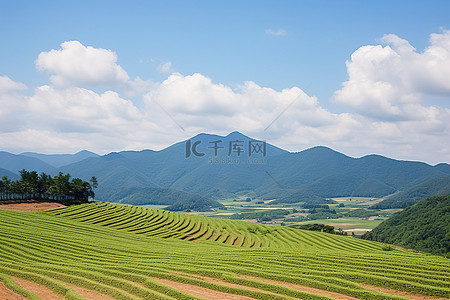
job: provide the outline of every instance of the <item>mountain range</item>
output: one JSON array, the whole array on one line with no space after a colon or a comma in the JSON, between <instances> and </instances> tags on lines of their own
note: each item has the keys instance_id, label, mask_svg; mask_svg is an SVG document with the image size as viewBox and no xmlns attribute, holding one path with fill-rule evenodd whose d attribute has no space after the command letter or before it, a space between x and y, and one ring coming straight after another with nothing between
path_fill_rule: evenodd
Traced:
<instances>
[{"instance_id":1,"label":"mountain range","mask_svg":"<svg viewBox=\"0 0 450 300\"><path fill-rule=\"evenodd\" d=\"M28 152L16 155L6 152L0 152L0 174L7 172L17 174L20 169L34 170L54 175L60 172L69 173L86 181L94 175L98 178L99 186L96 192L96 200L135 204L155 204L174 205L179 208L188 209L183 203L202 203L203 207L219 205L215 200L243 195L275 200L271 203L324 202L326 198L346 196L384 197L392 194L395 195L435 179L440 184L447 185L450 172L450 164L441 164L434 166L421 162L395 160L377 155L369 155L359 158L353 158L323 146L315 147L299 152L289 152L260 140L254 139L237 132L233 132L226 136L222 136L203 133L159 151L150 150L113 152L102 156L88 151L82 151L75 154L48 155Z\"/></svg>"}]
</instances>

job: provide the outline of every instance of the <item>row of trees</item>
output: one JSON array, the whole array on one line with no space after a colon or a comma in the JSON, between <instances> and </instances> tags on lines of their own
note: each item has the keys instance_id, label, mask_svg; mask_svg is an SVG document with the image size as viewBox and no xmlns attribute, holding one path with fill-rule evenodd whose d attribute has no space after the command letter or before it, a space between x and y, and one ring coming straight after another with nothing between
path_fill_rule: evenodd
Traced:
<instances>
[{"instance_id":1,"label":"row of trees","mask_svg":"<svg viewBox=\"0 0 450 300\"><path fill-rule=\"evenodd\" d=\"M87 202L95 197L94 191L98 184L96 177L92 177L89 182L76 178L71 179L70 174L63 174L61 171L57 176L53 177L44 173L39 174L35 171L28 172L24 169L19 172L21 177L19 180L13 181L4 176L0 181L0 201L9 200L42 200L55 201L67 204L82 203Z\"/></svg>"}]
</instances>

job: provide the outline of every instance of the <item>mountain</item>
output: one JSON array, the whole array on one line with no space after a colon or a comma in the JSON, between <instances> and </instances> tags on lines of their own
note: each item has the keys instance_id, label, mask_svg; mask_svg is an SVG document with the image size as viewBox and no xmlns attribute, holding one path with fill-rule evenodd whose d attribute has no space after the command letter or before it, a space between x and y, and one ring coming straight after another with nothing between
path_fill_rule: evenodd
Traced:
<instances>
[{"instance_id":1,"label":"mountain","mask_svg":"<svg viewBox=\"0 0 450 300\"><path fill-rule=\"evenodd\" d=\"M399 192L389 197L381 202L371 207L377 209L402 208L412 205L417 202L432 196L443 195L450 194L450 175L441 177L430 179L424 182Z\"/></svg>"},{"instance_id":2,"label":"mountain","mask_svg":"<svg viewBox=\"0 0 450 300\"><path fill-rule=\"evenodd\" d=\"M377 155L370 155L359 158L350 157L326 147L320 146L294 153L283 150L266 142L246 136L238 132L233 132L225 136L202 133L184 141L179 142L159 151L148 150L115 152L101 156L93 155L80 161L57 168L56 172L60 171L88 181L92 176L98 177L99 185L95 195L98 200L126 203L135 203L145 198L148 203L162 203L173 204L174 198L192 199L196 197L215 200L243 195L275 200L270 203L293 203L297 202L326 203L326 198L345 196L383 197L410 188L431 179L440 178L449 174L450 166L446 164L432 166L425 163L396 160ZM6 168L0 162L0 167Z\"/></svg>"},{"instance_id":3,"label":"mountain","mask_svg":"<svg viewBox=\"0 0 450 300\"><path fill-rule=\"evenodd\" d=\"M85 150L83 150L75 154L43 154L31 152L27 152L21 153L21 155L36 158L56 168L64 166L70 164L78 162L91 157L98 157L99 155L92 152Z\"/></svg>"},{"instance_id":4,"label":"mountain","mask_svg":"<svg viewBox=\"0 0 450 300\"><path fill-rule=\"evenodd\" d=\"M434 167L439 170L447 174L450 174L450 165L446 163L441 163L434 166Z\"/></svg>"},{"instance_id":5,"label":"mountain","mask_svg":"<svg viewBox=\"0 0 450 300\"><path fill-rule=\"evenodd\" d=\"M15 173L12 172L8 170L1 168L0 169L0 179L4 177L4 176L8 177L8 179L12 180L16 180L20 178L20 176Z\"/></svg>"},{"instance_id":6,"label":"mountain","mask_svg":"<svg viewBox=\"0 0 450 300\"><path fill-rule=\"evenodd\" d=\"M117 202L133 198L132 194L142 194L150 189L160 188L181 191L208 198L217 199L243 194L261 197L265 199L276 199L274 203L303 201L323 203L325 198L340 196L355 196L382 197L410 187L430 179L442 177L447 165L443 164L435 167L420 162L400 161L377 155L370 155L359 158L353 158L323 146L316 147L295 153L291 153L264 142L260 142L256 150L251 148L259 142L238 132L233 132L226 136L212 135L203 133L159 151L146 150L142 151L125 151L92 158L60 168L59 170L87 180L91 175L99 178L99 188L97 192L99 199Z\"/></svg>"},{"instance_id":7,"label":"mountain","mask_svg":"<svg viewBox=\"0 0 450 300\"><path fill-rule=\"evenodd\" d=\"M56 172L56 168L44 162L39 159L22 155L17 155L2 151L0 151L0 167L16 174L21 170L24 169L31 171L36 171L39 173L43 172L53 174Z\"/></svg>"},{"instance_id":8,"label":"mountain","mask_svg":"<svg viewBox=\"0 0 450 300\"><path fill-rule=\"evenodd\" d=\"M394 215L390 218L379 225L370 232L366 233L362 238L382 242L432 253L437 254L449 255L450 249L450 195L444 196L435 196L419 202Z\"/></svg>"}]
</instances>

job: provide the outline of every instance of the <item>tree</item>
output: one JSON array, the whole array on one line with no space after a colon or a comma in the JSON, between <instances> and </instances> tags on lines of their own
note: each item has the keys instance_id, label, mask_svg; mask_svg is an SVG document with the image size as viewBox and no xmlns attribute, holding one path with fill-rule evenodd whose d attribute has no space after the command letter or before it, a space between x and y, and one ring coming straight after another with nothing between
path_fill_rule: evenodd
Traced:
<instances>
[{"instance_id":1,"label":"tree","mask_svg":"<svg viewBox=\"0 0 450 300\"><path fill-rule=\"evenodd\" d=\"M64 174L61 172L53 178L51 176L44 173L39 174L35 171L28 171L24 169L19 172L21 176L20 180L12 181L5 176L0 180L0 200L51 200L60 202L67 205L88 202L90 198L94 197L93 188L99 186L95 177L91 178L92 183L76 178L71 179L70 174Z\"/></svg>"},{"instance_id":2,"label":"tree","mask_svg":"<svg viewBox=\"0 0 450 300\"><path fill-rule=\"evenodd\" d=\"M95 201L95 188L99 187L98 186L98 182L96 177L94 176L93 175L89 181L91 185L92 193L92 197Z\"/></svg>"}]
</instances>

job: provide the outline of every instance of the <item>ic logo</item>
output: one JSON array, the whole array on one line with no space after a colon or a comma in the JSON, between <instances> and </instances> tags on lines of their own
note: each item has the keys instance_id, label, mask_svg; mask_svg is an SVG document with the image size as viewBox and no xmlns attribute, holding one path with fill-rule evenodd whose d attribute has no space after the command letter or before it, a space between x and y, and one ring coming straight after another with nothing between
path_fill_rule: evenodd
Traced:
<instances>
[{"instance_id":1,"label":"ic logo","mask_svg":"<svg viewBox=\"0 0 450 300\"><path fill-rule=\"evenodd\" d=\"M196 141L193 143L192 144L190 139L186 141L186 152L185 157L187 158L191 156L191 152L196 156L201 157L205 155L205 153L199 152L197 151L197 147L201 142L201 140Z\"/></svg>"}]
</instances>

